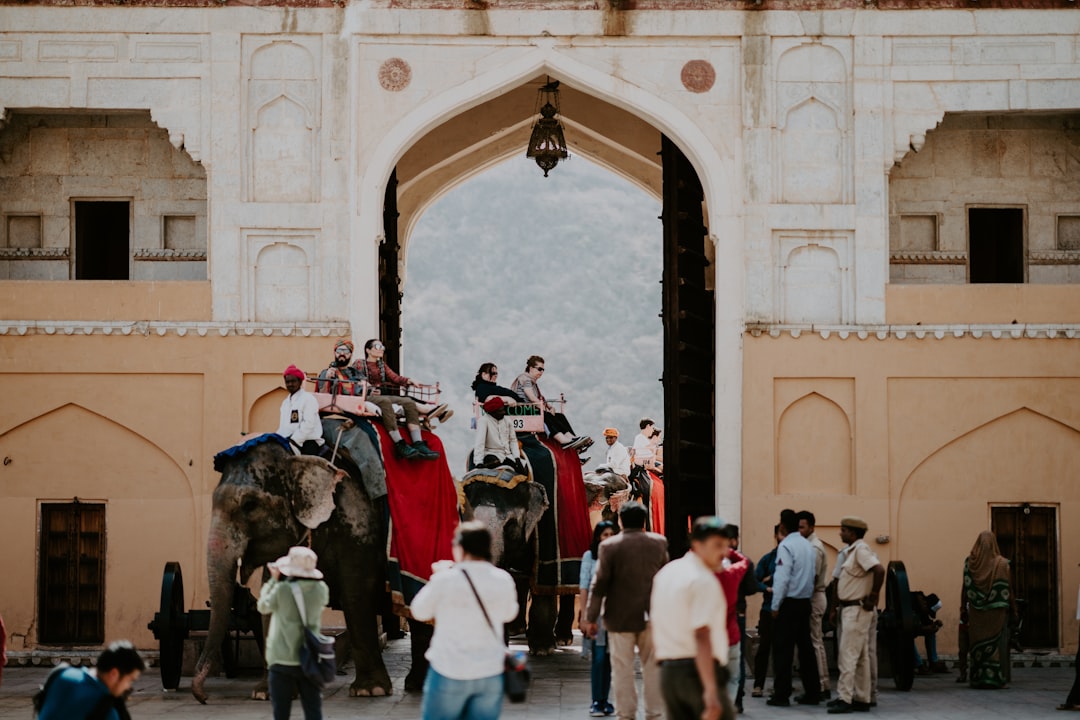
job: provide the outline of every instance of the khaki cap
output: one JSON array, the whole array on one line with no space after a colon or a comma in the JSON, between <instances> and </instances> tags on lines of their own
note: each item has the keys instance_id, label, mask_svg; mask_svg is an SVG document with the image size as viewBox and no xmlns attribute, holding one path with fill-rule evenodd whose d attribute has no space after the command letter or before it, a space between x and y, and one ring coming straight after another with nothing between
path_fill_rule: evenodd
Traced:
<instances>
[{"instance_id":1,"label":"khaki cap","mask_svg":"<svg viewBox=\"0 0 1080 720\"><path fill-rule=\"evenodd\" d=\"M868 528L866 521L858 517L852 516L848 516L841 519L840 524L841 526L855 529L867 530Z\"/></svg>"}]
</instances>

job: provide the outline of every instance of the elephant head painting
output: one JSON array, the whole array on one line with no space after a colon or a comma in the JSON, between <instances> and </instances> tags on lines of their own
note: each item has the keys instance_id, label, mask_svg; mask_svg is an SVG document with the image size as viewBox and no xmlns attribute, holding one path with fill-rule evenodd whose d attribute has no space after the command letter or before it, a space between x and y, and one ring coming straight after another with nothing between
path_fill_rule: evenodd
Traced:
<instances>
[{"instance_id":1,"label":"elephant head painting","mask_svg":"<svg viewBox=\"0 0 1080 720\"><path fill-rule=\"evenodd\" d=\"M293 455L276 435L266 435L220 454L214 464L223 476L213 495L213 510L207 548L211 616L207 640L195 670L192 692L201 702L206 702L205 679L222 664L220 649L228 627L230 606L238 567L242 584L268 562L287 553L290 546L304 542L308 533L331 592L330 606L343 610L357 675L349 688L351 696L380 696L392 693L390 678L381 657L376 621L379 600L383 593L386 557L380 515L356 473L350 475L319 458ZM421 641L414 632L413 642Z\"/></svg>"}]
</instances>

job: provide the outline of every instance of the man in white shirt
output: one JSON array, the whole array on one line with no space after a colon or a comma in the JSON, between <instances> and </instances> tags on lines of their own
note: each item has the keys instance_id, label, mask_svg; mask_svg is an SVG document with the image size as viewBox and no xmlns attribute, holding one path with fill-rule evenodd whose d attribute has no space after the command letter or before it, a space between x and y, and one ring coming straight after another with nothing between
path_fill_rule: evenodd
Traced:
<instances>
[{"instance_id":1,"label":"man in white shirt","mask_svg":"<svg viewBox=\"0 0 1080 720\"><path fill-rule=\"evenodd\" d=\"M805 510L798 512L799 532L814 548L816 556L814 592L811 602L810 634L816 657L820 679L821 697L826 700L830 698L829 674L823 634L823 620L827 607L826 589L828 584L827 557L823 542L817 537L815 532L816 518L812 512Z\"/></svg>"},{"instance_id":2,"label":"man in white shirt","mask_svg":"<svg viewBox=\"0 0 1080 720\"><path fill-rule=\"evenodd\" d=\"M290 365L283 374L286 389L289 394L281 404L279 426L276 433L288 439L302 454L317 455L324 442L318 404L315 397L302 388L306 375L294 365Z\"/></svg>"},{"instance_id":3,"label":"man in white shirt","mask_svg":"<svg viewBox=\"0 0 1080 720\"><path fill-rule=\"evenodd\" d=\"M525 469L521 461L521 454L511 420L507 415L505 402L501 396L494 395L487 398L483 404L484 412L478 420L476 437L472 454L474 465L478 467L494 468L504 464L524 475Z\"/></svg>"},{"instance_id":4,"label":"man in white shirt","mask_svg":"<svg viewBox=\"0 0 1080 720\"><path fill-rule=\"evenodd\" d=\"M603 430L603 435L608 447L605 463L613 472L625 478L629 476L631 463L628 448L618 441L619 436L619 432L616 428L610 427Z\"/></svg>"},{"instance_id":5,"label":"man in white shirt","mask_svg":"<svg viewBox=\"0 0 1080 720\"><path fill-rule=\"evenodd\" d=\"M687 554L663 567L654 578L650 605L655 656L661 666L661 687L670 720L713 720L735 717L735 711L727 692L728 662L727 608L722 588L715 574L720 568L730 545L725 523L717 517L702 517L695 520L691 534L691 549Z\"/></svg>"},{"instance_id":6,"label":"man in white shirt","mask_svg":"<svg viewBox=\"0 0 1080 720\"><path fill-rule=\"evenodd\" d=\"M653 420L649 418L642 418L639 423L640 432L635 438L633 446L633 464L639 465L648 469L652 466L655 455L654 447L652 440L657 431Z\"/></svg>"}]
</instances>

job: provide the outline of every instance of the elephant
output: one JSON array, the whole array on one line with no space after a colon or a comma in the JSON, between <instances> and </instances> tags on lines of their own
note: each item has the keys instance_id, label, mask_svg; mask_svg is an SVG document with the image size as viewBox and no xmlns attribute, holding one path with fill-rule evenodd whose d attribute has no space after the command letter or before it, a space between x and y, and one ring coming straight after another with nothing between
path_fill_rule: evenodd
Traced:
<instances>
[{"instance_id":1,"label":"elephant","mask_svg":"<svg viewBox=\"0 0 1080 720\"><path fill-rule=\"evenodd\" d=\"M629 494L630 485L626 477L617 474L605 465L597 466L595 471L585 474L584 479L587 500L590 508L601 507L603 520L614 522L618 527L618 508L620 501L624 501Z\"/></svg>"},{"instance_id":2,"label":"elephant","mask_svg":"<svg viewBox=\"0 0 1080 720\"><path fill-rule=\"evenodd\" d=\"M392 693L391 681L381 655L376 623L385 578L386 550L381 509L365 489L358 472L346 458L338 458L335 463L350 470L349 474L319 457L293 455L278 436L266 435L219 455L214 464L223 474L213 494L212 515L207 547L211 615L206 643L196 665L191 693L201 702L206 703L205 678L221 665L221 645L226 633L238 563L241 582L309 537L330 590L330 605L344 611L348 641L357 672L349 691L350 696L384 696ZM412 622L413 664L405 689L421 684L427 669L422 657L431 635L430 626ZM252 696L265 699L265 680Z\"/></svg>"}]
</instances>

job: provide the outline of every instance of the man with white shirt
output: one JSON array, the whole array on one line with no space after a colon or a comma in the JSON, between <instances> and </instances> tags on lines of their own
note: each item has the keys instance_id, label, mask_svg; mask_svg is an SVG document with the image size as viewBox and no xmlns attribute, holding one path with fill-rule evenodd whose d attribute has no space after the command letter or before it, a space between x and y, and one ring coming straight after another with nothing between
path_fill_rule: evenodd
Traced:
<instances>
[{"instance_id":1,"label":"man with white shirt","mask_svg":"<svg viewBox=\"0 0 1080 720\"><path fill-rule=\"evenodd\" d=\"M657 433L654 421L649 418L642 418L639 423L640 432L635 438L633 446L633 463L648 469L652 467L655 456L655 451L653 443L653 438Z\"/></svg>"},{"instance_id":2,"label":"man with white shirt","mask_svg":"<svg viewBox=\"0 0 1080 720\"><path fill-rule=\"evenodd\" d=\"M783 539L778 547L773 588L772 612L774 620L773 655L774 659L774 694L766 703L772 706L789 707L792 688L792 672L795 647L799 649L799 663L804 693L796 698L797 704L814 705L820 703L820 680L816 658L810 636L811 599L814 591L816 563L816 554L812 545L799 534L797 514L791 509L781 512L780 529Z\"/></svg>"},{"instance_id":3,"label":"man with white shirt","mask_svg":"<svg viewBox=\"0 0 1080 720\"><path fill-rule=\"evenodd\" d=\"M314 396L303 389L305 373L294 365L290 365L283 374L286 389L289 394L281 403L279 427L275 433L290 440L291 444L303 454L317 455L324 442L318 404Z\"/></svg>"},{"instance_id":4,"label":"man with white shirt","mask_svg":"<svg viewBox=\"0 0 1080 720\"><path fill-rule=\"evenodd\" d=\"M610 427L603 430L603 435L608 447L605 463L614 473L625 478L629 477L631 463L628 449L622 443L618 441L619 436L619 432L616 428Z\"/></svg>"},{"instance_id":5,"label":"man with white shirt","mask_svg":"<svg viewBox=\"0 0 1080 720\"><path fill-rule=\"evenodd\" d=\"M683 557L668 564L655 575L650 602L655 656L661 667L661 687L670 720L713 720L734 718L735 712L726 688L728 677L728 658L727 607L723 591L714 573L720 570L730 542L723 521L716 517L702 517L695 520L691 533L691 549Z\"/></svg>"}]
</instances>

